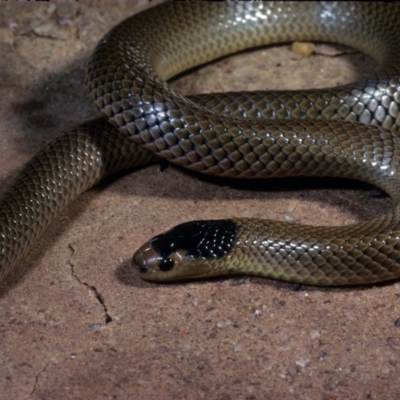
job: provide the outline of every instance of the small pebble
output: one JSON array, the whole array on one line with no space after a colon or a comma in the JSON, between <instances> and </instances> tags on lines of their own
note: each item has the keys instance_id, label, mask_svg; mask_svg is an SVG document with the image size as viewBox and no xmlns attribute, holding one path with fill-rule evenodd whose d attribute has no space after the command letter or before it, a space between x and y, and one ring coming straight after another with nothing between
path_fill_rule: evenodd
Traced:
<instances>
[{"instance_id":1,"label":"small pebble","mask_svg":"<svg viewBox=\"0 0 400 400\"><path fill-rule=\"evenodd\" d=\"M305 42L294 42L292 45L292 51L297 54L303 57L308 57L312 55L315 51L315 46L313 43Z\"/></svg>"}]
</instances>

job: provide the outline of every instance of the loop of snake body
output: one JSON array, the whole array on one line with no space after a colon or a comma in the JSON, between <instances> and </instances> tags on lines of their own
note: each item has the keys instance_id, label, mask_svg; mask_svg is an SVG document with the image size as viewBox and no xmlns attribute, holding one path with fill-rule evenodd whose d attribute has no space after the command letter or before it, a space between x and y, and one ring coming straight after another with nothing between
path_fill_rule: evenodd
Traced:
<instances>
[{"instance_id":1,"label":"loop of snake body","mask_svg":"<svg viewBox=\"0 0 400 400\"><path fill-rule=\"evenodd\" d=\"M238 178L260 178L298 176L335 176L362 180L380 187L392 197L394 205L390 212L366 222L340 227L315 227L252 219L237 219L189 222L153 238L134 254L132 264L139 275L145 279L156 281L192 278L229 274L249 274L314 285L341 285L368 284L400 278L400 179L399 175L400 157L399 111L400 99L400 3L328 2L167 2L129 18L108 33L96 48L87 65L86 84L92 98L105 117L85 124L53 141L27 164L0 200L0 280L19 262L37 238L63 208L106 175L119 170L155 161L160 157L178 165L203 173ZM380 65L380 72L368 79L350 85L320 90L227 93L184 97L171 90L166 81L180 72L228 54L252 47L296 40L334 42L350 46L371 56Z\"/></svg>"}]
</instances>

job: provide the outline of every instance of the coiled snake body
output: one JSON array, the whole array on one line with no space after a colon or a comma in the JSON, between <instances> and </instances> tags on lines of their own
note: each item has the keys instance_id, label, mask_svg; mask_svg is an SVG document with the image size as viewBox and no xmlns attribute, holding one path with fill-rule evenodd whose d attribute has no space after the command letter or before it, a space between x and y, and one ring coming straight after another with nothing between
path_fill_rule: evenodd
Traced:
<instances>
[{"instance_id":1,"label":"coiled snake body","mask_svg":"<svg viewBox=\"0 0 400 400\"><path fill-rule=\"evenodd\" d=\"M160 157L184 167L204 173L239 178L260 178L294 176L335 176L353 178L369 182L385 190L393 198L394 206L390 213L363 223L341 227L314 227L250 219L199 221L184 224L154 238L135 253L132 263L142 277L151 280L170 280L237 273L257 275L316 285L364 284L400 278L400 193L399 189L400 137L398 132L400 93L400 7L399 3L289 2L228 2L224 3L184 2L163 4L128 19L109 32L96 48L87 66L86 84L93 99L106 118L87 123L53 141L29 162L0 201L0 279L18 263L41 233L60 210L106 175L119 170L154 161ZM369 55L379 63L381 72L367 80L353 84L324 90L216 94L186 98L172 91L165 81L180 72L227 54L251 47L295 40L337 42L353 47Z\"/></svg>"}]
</instances>

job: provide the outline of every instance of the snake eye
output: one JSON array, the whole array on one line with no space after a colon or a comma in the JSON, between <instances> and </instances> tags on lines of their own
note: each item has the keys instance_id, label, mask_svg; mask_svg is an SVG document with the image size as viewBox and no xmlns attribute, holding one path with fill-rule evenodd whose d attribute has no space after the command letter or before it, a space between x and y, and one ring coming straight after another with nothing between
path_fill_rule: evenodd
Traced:
<instances>
[{"instance_id":1,"label":"snake eye","mask_svg":"<svg viewBox=\"0 0 400 400\"><path fill-rule=\"evenodd\" d=\"M174 265L174 261L170 258L163 258L160 263L159 266L160 270L165 272L170 270L172 269Z\"/></svg>"}]
</instances>

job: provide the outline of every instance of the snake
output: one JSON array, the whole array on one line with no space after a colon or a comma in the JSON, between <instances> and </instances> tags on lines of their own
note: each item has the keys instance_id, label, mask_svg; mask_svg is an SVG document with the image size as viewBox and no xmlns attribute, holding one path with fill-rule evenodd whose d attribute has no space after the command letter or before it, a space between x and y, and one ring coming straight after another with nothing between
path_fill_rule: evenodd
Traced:
<instances>
[{"instance_id":1,"label":"snake","mask_svg":"<svg viewBox=\"0 0 400 400\"><path fill-rule=\"evenodd\" d=\"M144 279L155 282L234 275L251 275L317 286L361 285L394 280L400 278L400 113L400 29L400 4L395 2L226 2L165 2L128 18L106 34L96 47L86 66L85 85L103 117L88 122L54 139L26 164L0 199L0 280L19 264L36 241L61 211L84 192L112 173L155 162L161 158L179 166L201 173L241 179L308 176L348 178L367 182L383 190L392 198L393 206L388 212L363 222L342 226L311 226L250 218L237 218L186 222L152 238L134 253L131 264L134 272ZM331 42L349 46L371 57L379 66L377 72L362 80L338 87L293 91L234 92L184 96L171 89L167 81L182 72L221 57L250 48L294 41Z\"/></svg>"}]
</instances>

